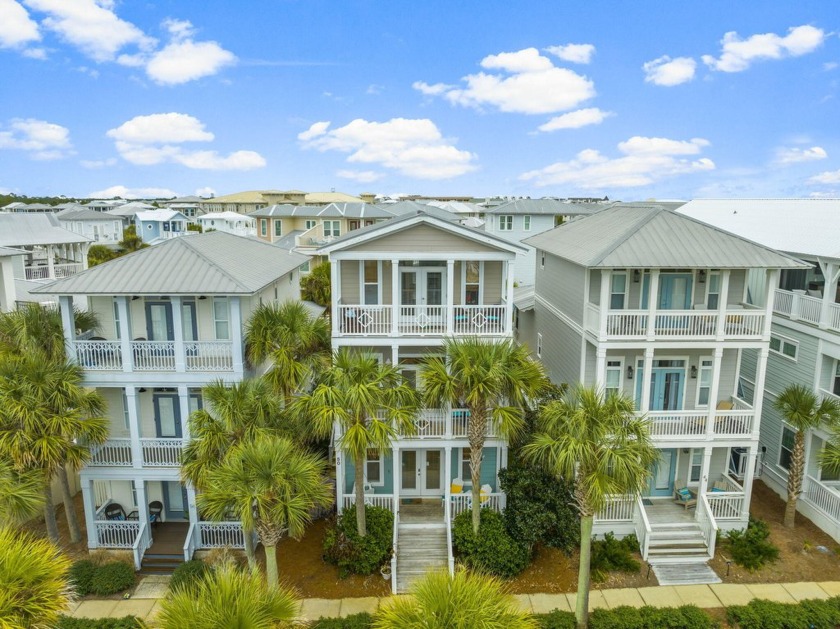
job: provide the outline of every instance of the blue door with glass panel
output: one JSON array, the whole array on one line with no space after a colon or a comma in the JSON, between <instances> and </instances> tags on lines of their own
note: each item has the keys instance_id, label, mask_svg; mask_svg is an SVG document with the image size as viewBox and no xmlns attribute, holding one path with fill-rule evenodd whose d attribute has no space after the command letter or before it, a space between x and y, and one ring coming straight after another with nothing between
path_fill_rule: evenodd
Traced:
<instances>
[{"instance_id":1,"label":"blue door with glass panel","mask_svg":"<svg viewBox=\"0 0 840 629\"><path fill-rule=\"evenodd\" d=\"M687 310L691 308L692 298L693 276L687 273L662 273L659 277L657 309L662 310ZM645 274L643 279L642 292L642 309L649 308L650 274Z\"/></svg>"},{"instance_id":2,"label":"blue door with glass panel","mask_svg":"<svg viewBox=\"0 0 840 629\"><path fill-rule=\"evenodd\" d=\"M649 496L660 497L671 496L674 491L674 481L676 465L677 453L676 449L663 449L659 451L660 453L660 459L654 465L649 486Z\"/></svg>"},{"instance_id":3,"label":"blue door with glass panel","mask_svg":"<svg viewBox=\"0 0 840 629\"><path fill-rule=\"evenodd\" d=\"M649 410L654 411L682 410L685 382L685 369L672 367L654 367L651 372L650 395L650 403ZM639 361L637 371L636 391L637 407L641 407L641 391L643 376L643 362Z\"/></svg>"}]
</instances>

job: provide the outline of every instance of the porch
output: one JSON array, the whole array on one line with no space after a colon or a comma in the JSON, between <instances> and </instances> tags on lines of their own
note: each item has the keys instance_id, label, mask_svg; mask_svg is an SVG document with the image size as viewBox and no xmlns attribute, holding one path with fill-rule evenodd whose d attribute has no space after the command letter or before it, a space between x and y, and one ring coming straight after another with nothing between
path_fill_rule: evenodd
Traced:
<instances>
[{"instance_id":1,"label":"porch","mask_svg":"<svg viewBox=\"0 0 840 629\"><path fill-rule=\"evenodd\" d=\"M55 245L34 245L17 247L27 252L22 267L14 267L14 273L15 279L43 282L66 278L81 272L87 268L87 242L80 242Z\"/></svg>"}]
</instances>

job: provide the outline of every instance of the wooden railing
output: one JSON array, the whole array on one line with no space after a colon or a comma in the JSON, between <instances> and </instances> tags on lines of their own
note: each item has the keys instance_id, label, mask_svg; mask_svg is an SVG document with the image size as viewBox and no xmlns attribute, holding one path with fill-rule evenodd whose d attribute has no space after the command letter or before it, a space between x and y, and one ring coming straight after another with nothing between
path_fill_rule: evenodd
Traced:
<instances>
[{"instance_id":1,"label":"wooden railing","mask_svg":"<svg viewBox=\"0 0 840 629\"><path fill-rule=\"evenodd\" d=\"M634 515L634 526L637 539L639 542L642 559L647 560L649 553L650 540L652 532L652 528L644 507L641 496L635 496Z\"/></svg>"},{"instance_id":2,"label":"wooden railing","mask_svg":"<svg viewBox=\"0 0 840 629\"><path fill-rule=\"evenodd\" d=\"M132 467L131 439L109 439L102 444L92 448L92 453L90 461L86 464L90 466L123 467Z\"/></svg>"},{"instance_id":3,"label":"wooden railing","mask_svg":"<svg viewBox=\"0 0 840 629\"><path fill-rule=\"evenodd\" d=\"M472 492L465 488L464 493L458 494L451 494L451 516L453 519L463 512L472 509ZM484 494L481 501L481 508L490 508L497 512L501 512L503 503L502 498L502 494L498 492L492 492L494 493Z\"/></svg>"},{"instance_id":4,"label":"wooden railing","mask_svg":"<svg viewBox=\"0 0 840 629\"><path fill-rule=\"evenodd\" d=\"M231 341L185 341L186 371L231 371L233 367L233 347Z\"/></svg>"},{"instance_id":5,"label":"wooden railing","mask_svg":"<svg viewBox=\"0 0 840 629\"><path fill-rule=\"evenodd\" d=\"M138 533L140 529L140 521L124 521L98 520L93 523L95 527L97 544L97 548L123 548L128 549L132 548L138 537Z\"/></svg>"},{"instance_id":6,"label":"wooden railing","mask_svg":"<svg viewBox=\"0 0 840 629\"><path fill-rule=\"evenodd\" d=\"M698 498L695 519L703 534L708 547L708 553L710 558L714 558L716 540L718 528L716 521L708 501L708 494L701 494Z\"/></svg>"},{"instance_id":7,"label":"wooden railing","mask_svg":"<svg viewBox=\"0 0 840 629\"><path fill-rule=\"evenodd\" d=\"M706 493L706 497L712 514L716 520L737 519L741 518L743 504L745 497L744 492L721 492L714 491Z\"/></svg>"},{"instance_id":8,"label":"wooden railing","mask_svg":"<svg viewBox=\"0 0 840 629\"><path fill-rule=\"evenodd\" d=\"M183 439L179 438L140 438L143 465L149 467L176 467L180 466L181 460L181 454L183 446Z\"/></svg>"},{"instance_id":9,"label":"wooden railing","mask_svg":"<svg viewBox=\"0 0 840 629\"><path fill-rule=\"evenodd\" d=\"M596 514L595 519L596 522L633 522L636 505L635 495L612 495L607 497L606 502L603 509Z\"/></svg>"},{"instance_id":10,"label":"wooden railing","mask_svg":"<svg viewBox=\"0 0 840 629\"><path fill-rule=\"evenodd\" d=\"M733 307L724 312L722 323L719 312L712 310L655 310L651 328L649 310L610 310L606 311L605 332L607 337L633 339L646 338L650 332L654 337L665 338L716 338L719 328L724 337L748 338L760 337L764 332L764 311L747 307ZM601 333L601 311L597 305L587 303L586 314L586 329L597 336Z\"/></svg>"}]
</instances>

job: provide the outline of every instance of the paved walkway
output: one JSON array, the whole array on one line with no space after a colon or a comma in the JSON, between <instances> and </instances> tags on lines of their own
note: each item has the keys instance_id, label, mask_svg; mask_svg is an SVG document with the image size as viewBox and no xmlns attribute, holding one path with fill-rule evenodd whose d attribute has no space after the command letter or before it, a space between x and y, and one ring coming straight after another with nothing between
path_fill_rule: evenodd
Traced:
<instances>
[{"instance_id":1,"label":"paved walkway","mask_svg":"<svg viewBox=\"0 0 840 629\"><path fill-rule=\"evenodd\" d=\"M637 607L648 605L656 607L667 607L692 604L702 608L718 608L745 604L757 598L787 603L793 603L806 599L823 599L840 595L840 581L775 584L722 584L671 586L594 590L590 593L590 609L611 608L627 605ZM69 612L72 616L92 618L135 616L151 621L159 610L160 600L165 594L167 577L148 577L141 582L131 599L109 600L88 600L74 604ZM305 620L315 620L321 617L343 617L362 612L374 613L385 598L368 597L339 599L304 599L301 604L300 617ZM515 597L524 609L539 614L555 610L574 611L575 593L563 594L541 594L519 595Z\"/></svg>"}]
</instances>

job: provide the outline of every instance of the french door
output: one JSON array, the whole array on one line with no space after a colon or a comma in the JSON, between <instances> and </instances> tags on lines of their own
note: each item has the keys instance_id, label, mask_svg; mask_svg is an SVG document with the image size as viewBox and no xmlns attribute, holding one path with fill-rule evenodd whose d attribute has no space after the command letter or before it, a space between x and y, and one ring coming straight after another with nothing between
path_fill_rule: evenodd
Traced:
<instances>
[{"instance_id":1,"label":"french door","mask_svg":"<svg viewBox=\"0 0 840 629\"><path fill-rule=\"evenodd\" d=\"M445 300L444 291L445 271L437 268L414 268L401 270L401 306L442 306Z\"/></svg>"},{"instance_id":2,"label":"french door","mask_svg":"<svg viewBox=\"0 0 840 629\"><path fill-rule=\"evenodd\" d=\"M682 410L685 384L685 375L684 361L670 361L656 360L651 371L650 394L650 400L649 411L669 411ZM637 364L636 396L637 407L641 408L641 397L644 363L640 359Z\"/></svg>"},{"instance_id":3,"label":"french door","mask_svg":"<svg viewBox=\"0 0 840 629\"><path fill-rule=\"evenodd\" d=\"M442 496L444 492L443 477L443 450L432 449L434 450L400 450L401 463L400 478L400 496Z\"/></svg>"},{"instance_id":4,"label":"french door","mask_svg":"<svg viewBox=\"0 0 840 629\"><path fill-rule=\"evenodd\" d=\"M649 496L670 496L674 490L674 479L676 466L677 452L675 449L660 449L661 459L655 464L649 487Z\"/></svg>"}]
</instances>

